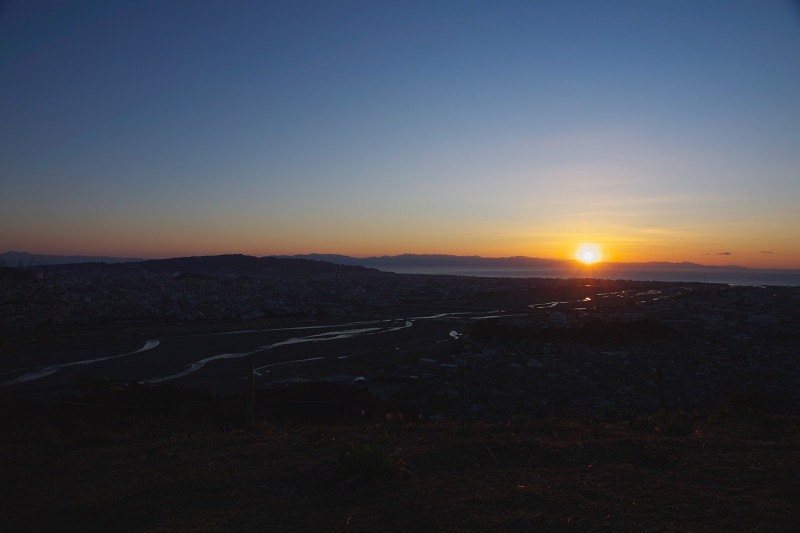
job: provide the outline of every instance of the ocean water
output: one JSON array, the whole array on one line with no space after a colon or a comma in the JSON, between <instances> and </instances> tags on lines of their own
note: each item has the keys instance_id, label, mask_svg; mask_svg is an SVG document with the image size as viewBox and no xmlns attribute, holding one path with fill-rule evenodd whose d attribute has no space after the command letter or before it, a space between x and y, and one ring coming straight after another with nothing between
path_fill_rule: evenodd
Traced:
<instances>
[{"instance_id":1,"label":"ocean water","mask_svg":"<svg viewBox=\"0 0 800 533\"><path fill-rule=\"evenodd\" d=\"M387 266L380 269L389 272L415 274L452 275L479 277L496 277L519 278L533 277L540 278L580 278L585 277L601 279L622 279L640 281L697 282L747 285L800 286L800 270L742 269L730 269L710 267L703 269L631 270L617 270L609 268L583 268L575 270L561 270L511 267L505 268L489 268L437 266L416 267L406 266Z\"/></svg>"}]
</instances>

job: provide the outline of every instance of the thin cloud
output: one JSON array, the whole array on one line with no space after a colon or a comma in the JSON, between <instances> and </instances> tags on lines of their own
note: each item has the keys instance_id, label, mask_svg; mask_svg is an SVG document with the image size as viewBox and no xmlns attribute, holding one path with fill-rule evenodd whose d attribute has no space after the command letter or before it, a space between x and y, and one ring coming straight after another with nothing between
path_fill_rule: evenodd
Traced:
<instances>
[{"instance_id":1,"label":"thin cloud","mask_svg":"<svg viewBox=\"0 0 800 533\"><path fill-rule=\"evenodd\" d=\"M762 251L759 253L766 254L772 254L775 252L771 251Z\"/></svg>"},{"instance_id":2,"label":"thin cloud","mask_svg":"<svg viewBox=\"0 0 800 533\"><path fill-rule=\"evenodd\" d=\"M720 252L722 253L718 253L717 255L728 256L732 255L731 252Z\"/></svg>"}]
</instances>

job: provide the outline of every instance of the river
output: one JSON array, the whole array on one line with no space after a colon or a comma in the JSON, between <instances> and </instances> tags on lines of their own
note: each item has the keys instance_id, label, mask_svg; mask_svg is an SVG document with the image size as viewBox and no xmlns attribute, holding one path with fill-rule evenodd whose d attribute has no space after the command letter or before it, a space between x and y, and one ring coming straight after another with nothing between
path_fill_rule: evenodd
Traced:
<instances>
[{"instance_id":1,"label":"river","mask_svg":"<svg viewBox=\"0 0 800 533\"><path fill-rule=\"evenodd\" d=\"M169 383L221 392L241 391L252 363L260 387L296 374L286 370L293 366L327 364L333 368L347 358L385 357L387 353L397 352L398 357L412 357L420 350L427 350L434 344L441 351L441 343L455 343L471 321L497 315L497 311L477 313L467 312L434 314L401 319L353 321L329 324L310 324L291 327L239 330L228 332L177 336L146 340L138 350L79 360L72 360L38 367L20 368L0 374L0 386L6 388L30 388L38 391L67 392L79 381L90 376L104 376L120 383L162 384Z\"/></svg>"}]
</instances>

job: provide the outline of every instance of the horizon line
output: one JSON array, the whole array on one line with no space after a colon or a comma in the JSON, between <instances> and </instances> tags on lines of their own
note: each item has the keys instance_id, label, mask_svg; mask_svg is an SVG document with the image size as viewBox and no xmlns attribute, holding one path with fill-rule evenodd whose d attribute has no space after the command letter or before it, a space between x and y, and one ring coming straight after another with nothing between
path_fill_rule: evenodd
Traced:
<instances>
[{"instance_id":1,"label":"horizon line","mask_svg":"<svg viewBox=\"0 0 800 533\"><path fill-rule=\"evenodd\" d=\"M580 265L586 268L593 268L603 265L643 265L654 264L677 265L693 265L709 268L726 268L756 270L800 270L800 266L796 267L751 267L734 264L707 264L684 260L680 261L600 261L590 264L584 264L573 258L552 258L520 255L506 256L482 256L477 254L465 255L442 253L415 253L407 252L391 255L387 254L381 255L356 256L339 253L321 253L317 252L290 254L277 254L255 255L247 253L229 251L225 253L194 255L181 255L157 257L128 257L113 255L59 254L38 254L25 251L7 250L0 255L13 254L28 255L35 259L36 257L85 258L88 263L92 260L109 259L119 260L126 262L153 261L186 258L195 258L229 256L243 256L259 258L269 257L282 258L300 258L310 256L339 256L358 260L392 258L405 256L428 257L448 257L455 258L501 260L506 259L526 259L576 264Z\"/></svg>"}]
</instances>

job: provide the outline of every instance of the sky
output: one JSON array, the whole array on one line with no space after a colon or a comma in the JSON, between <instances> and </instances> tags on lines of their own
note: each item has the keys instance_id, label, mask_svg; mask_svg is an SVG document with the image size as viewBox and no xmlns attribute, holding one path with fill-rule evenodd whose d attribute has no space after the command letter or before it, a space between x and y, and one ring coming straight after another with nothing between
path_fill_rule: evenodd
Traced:
<instances>
[{"instance_id":1,"label":"sky","mask_svg":"<svg viewBox=\"0 0 800 533\"><path fill-rule=\"evenodd\" d=\"M154 258L192 255L338 253L361 257L407 253L570 258L581 243L595 244L607 261L680 261L761 268L800 268L800 3L791 0L387 1L81 1L7 0L0 2L0 251Z\"/></svg>"}]
</instances>

